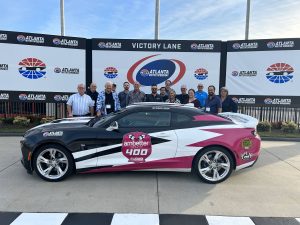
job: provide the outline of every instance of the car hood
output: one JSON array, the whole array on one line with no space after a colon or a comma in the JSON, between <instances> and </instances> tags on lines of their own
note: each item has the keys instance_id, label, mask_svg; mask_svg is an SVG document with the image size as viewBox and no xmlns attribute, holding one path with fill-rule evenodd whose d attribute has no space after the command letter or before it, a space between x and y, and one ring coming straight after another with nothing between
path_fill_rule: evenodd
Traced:
<instances>
[{"instance_id":1,"label":"car hood","mask_svg":"<svg viewBox=\"0 0 300 225\"><path fill-rule=\"evenodd\" d=\"M24 136L26 136L30 134L36 133L49 131L53 131L64 130L70 128L77 128L86 127L86 123L90 121L93 117L77 117L75 118L65 118L57 120L52 121L48 123L42 124L32 128L26 132Z\"/></svg>"}]
</instances>

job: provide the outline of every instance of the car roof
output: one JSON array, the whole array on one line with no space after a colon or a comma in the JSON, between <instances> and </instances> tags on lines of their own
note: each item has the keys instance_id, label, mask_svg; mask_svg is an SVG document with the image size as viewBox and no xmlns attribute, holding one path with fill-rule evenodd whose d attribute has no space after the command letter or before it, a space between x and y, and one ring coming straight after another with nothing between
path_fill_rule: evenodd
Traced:
<instances>
[{"instance_id":1,"label":"car roof","mask_svg":"<svg viewBox=\"0 0 300 225\"><path fill-rule=\"evenodd\" d=\"M139 103L134 103L126 107L126 109L131 110L143 109L147 109L152 110L150 109L157 110L166 110L173 109L177 111L183 111L187 112L187 111L191 112L191 111L204 114L204 112L200 111L201 110L196 108L192 105L186 105L174 103L156 102L141 102Z\"/></svg>"}]
</instances>

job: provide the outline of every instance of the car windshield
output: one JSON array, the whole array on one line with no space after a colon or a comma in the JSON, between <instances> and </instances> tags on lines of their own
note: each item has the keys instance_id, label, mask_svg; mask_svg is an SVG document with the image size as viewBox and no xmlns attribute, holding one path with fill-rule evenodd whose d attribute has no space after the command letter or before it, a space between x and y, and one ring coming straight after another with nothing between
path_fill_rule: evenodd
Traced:
<instances>
[{"instance_id":1,"label":"car windshield","mask_svg":"<svg viewBox=\"0 0 300 225\"><path fill-rule=\"evenodd\" d=\"M116 115L117 115L124 112L127 109L123 109L117 112L111 113L105 116L101 117L96 117L91 120L87 123L88 126L93 127L98 127L102 125L102 124L107 122L109 120Z\"/></svg>"}]
</instances>

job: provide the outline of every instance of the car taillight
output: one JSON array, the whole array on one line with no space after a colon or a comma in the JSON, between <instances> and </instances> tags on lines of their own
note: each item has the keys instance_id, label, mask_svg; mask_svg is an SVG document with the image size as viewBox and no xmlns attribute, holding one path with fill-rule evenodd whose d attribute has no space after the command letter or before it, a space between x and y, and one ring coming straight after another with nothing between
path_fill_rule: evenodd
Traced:
<instances>
[{"instance_id":1,"label":"car taillight","mask_svg":"<svg viewBox=\"0 0 300 225\"><path fill-rule=\"evenodd\" d=\"M253 136L257 136L257 132L255 128L254 130L251 131L251 133Z\"/></svg>"},{"instance_id":2,"label":"car taillight","mask_svg":"<svg viewBox=\"0 0 300 225\"><path fill-rule=\"evenodd\" d=\"M28 161L30 161L31 160L32 152L28 152Z\"/></svg>"}]
</instances>

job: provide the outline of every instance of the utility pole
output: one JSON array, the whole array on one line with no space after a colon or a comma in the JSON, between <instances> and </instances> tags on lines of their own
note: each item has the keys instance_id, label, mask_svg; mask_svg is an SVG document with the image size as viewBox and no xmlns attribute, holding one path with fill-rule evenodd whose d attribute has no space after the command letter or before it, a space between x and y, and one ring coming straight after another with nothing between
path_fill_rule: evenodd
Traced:
<instances>
[{"instance_id":1,"label":"utility pole","mask_svg":"<svg viewBox=\"0 0 300 225\"><path fill-rule=\"evenodd\" d=\"M65 24L64 9L64 0L60 0L60 7L61 23L61 36L64 36L65 34Z\"/></svg>"},{"instance_id":2,"label":"utility pole","mask_svg":"<svg viewBox=\"0 0 300 225\"><path fill-rule=\"evenodd\" d=\"M250 0L247 0L247 4L246 15L246 21L245 36L245 40L248 40L249 38L249 27L250 11Z\"/></svg>"},{"instance_id":3,"label":"utility pole","mask_svg":"<svg viewBox=\"0 0 300 225\"><path fill-rule=\"evenodd\" d=\"M158 40L159 38L159 30L160 14L160 0L156 0L155 15L155 40Z\"/></svg>"}]
</instances>

